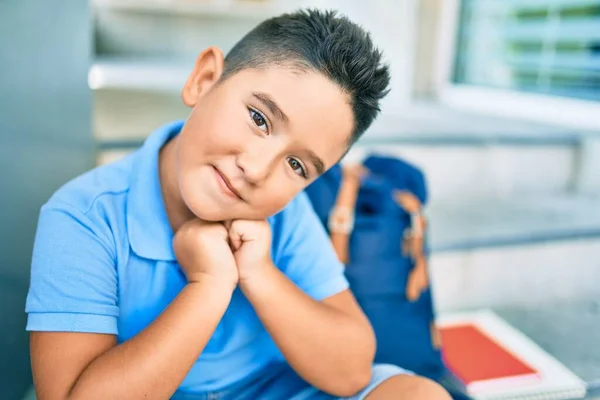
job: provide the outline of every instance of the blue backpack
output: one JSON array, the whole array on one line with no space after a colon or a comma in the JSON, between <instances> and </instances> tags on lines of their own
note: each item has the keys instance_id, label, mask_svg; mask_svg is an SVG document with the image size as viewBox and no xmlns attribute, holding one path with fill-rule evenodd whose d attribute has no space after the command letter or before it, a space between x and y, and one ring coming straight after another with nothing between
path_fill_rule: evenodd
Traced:
<instances>
[{"instance_id":1,"label":"blue backpack","mask_svg":"<svg viewBox=\"0 0 600 400\"><path fill-rule=\"evenodd\" d=\"M423 204L428 200L424 176L417 168L399 159L371 155L362 164L370 171L362 181L358 194L355 212L355 222L349 245L349 260L345 272L351 289L373 326L377 339L376 362L394 364L433 379L439 379L445 370L439 349L433 345L431 328L434 321L434 313L430 289L425 290L416 302L407 301L405 289L408 276L413 266L413 260L402 254L401 245L405 229L410 226L410 216L394 200L392 194L395 189L411 191ZM341 166L336 165L305 190L320 220L326 228L329 213L335 203L342 176Z\"/></svg>"}]
</instances>

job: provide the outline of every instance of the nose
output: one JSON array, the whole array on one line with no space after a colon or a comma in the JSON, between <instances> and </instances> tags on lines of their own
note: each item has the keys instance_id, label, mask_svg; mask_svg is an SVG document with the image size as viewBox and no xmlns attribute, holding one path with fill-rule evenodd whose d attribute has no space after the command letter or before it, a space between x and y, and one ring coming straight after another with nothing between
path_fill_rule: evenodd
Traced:
<instances>
[{"instance_id":1,"label":"nose","mask_svg":"<svg viewBox=\"0 0 600 400\"><path fill-rule=\"evenodd\" d=\"M251 149L247 147L244 152L238 155L236 159L236 163L247 182L253 186L260 186L270 175L273 170L278 158L276 149L269 148L266 146L256 146Z\"/></svg>"}]
</instances>

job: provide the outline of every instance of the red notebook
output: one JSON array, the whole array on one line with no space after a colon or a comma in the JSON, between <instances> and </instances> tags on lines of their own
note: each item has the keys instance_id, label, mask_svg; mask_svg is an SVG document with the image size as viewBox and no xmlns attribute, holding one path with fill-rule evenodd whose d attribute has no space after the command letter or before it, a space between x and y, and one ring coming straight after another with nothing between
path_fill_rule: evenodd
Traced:
<instances>
[{"instance_id":1,"label":"red notebook","mask_svg":"<svg viewBox=\"0 0 600 400\"><path fill-rule=\"evenodd\" d=\"M473 324L467 323L440 327L443 356L447 366L466 388L469 393L476 393L489 390L502 389L509 386L535 384L541 380L541 374L508 350Z\"/></svg>"}]
</instances>

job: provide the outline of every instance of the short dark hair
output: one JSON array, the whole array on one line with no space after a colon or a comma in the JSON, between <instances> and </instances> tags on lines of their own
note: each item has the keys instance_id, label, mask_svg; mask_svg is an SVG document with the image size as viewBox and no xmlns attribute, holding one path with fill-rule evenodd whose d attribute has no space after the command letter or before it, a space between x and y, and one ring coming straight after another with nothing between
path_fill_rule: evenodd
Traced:
<instances>
[{"instance_id":1,"label":"short dark hair","mask_svg":"<svg viewBox=\"0 0 600 400\"><path fill-rule=\"evenodd\" d=\"M335 11L321 11L314 9L306 9L268 19L258 25L241 39L226 56L222 80L246 68L266 68L274 65L290 67L300 71L313 70L322 74L337 84L350 96L354 117L354 127L350 140L350 144L354 143L369 127L380 111L379 102L389 91L388 87L390 79L389 69L382 61L382 52L374 46L370 34L344 16L338 16Z\"/></svg>"}]
</instances>

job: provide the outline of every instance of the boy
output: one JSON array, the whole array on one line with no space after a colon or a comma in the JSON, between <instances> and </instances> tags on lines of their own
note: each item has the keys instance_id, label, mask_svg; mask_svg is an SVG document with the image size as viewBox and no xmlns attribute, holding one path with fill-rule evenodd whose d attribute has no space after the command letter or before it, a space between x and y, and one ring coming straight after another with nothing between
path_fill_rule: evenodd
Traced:
<instances>
[{"instance_id":1,"label":"boy","mask_svg":"<svg viewBox=\"0 0 600 400\"><path fill-rule=\"evenodd\" d=\"M393 366L371 366L376 342L369 324L348 289L342 268L304 195L297 195L312 181L337 162L376 117L379 101L385 94L390 77L368 35L351 22L330 12L307 11L284 15L262 23L242 39L224 59L218 48L207 48L199 56L182 92L183 102L192 109L189 119L157 129L136 153L116 163L93 170L62 187L41 210L32 263L32 275L27 307L33 373L38 399L167 399L325 399L346 397L376 399L448 399L447 395L436 385Z\"/></svg>"}]
</instances>

